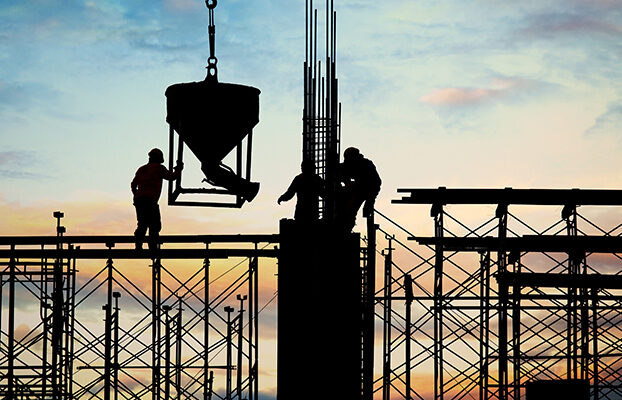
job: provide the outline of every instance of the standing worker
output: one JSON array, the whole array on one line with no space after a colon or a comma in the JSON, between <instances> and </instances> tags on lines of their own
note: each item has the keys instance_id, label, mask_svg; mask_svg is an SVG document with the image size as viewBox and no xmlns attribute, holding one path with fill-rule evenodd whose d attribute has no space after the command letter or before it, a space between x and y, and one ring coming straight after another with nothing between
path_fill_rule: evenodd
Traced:
<instances>
[{"instance_id":1,"label":"standing worker","mask_svg":"<svg viewBox=\"0 0 622 400\"><path fill-rule=\"evenodd\" d=\"M183 168L183 164L179 163L172 172L162 165L164 159L162 151L158 148L154 148L148 153L149 159L148 163L140 167L137 171L131 183L131 188L133 195L133 201L136 209L137 223L137 227L134 234L136 239L136 249L142 249L142 244L144 240L147 229L149 229L149 249L153 250L157 248L158 237L161 229L161 217L158 202L161 193L163 178L171 181L177 179L180 175Z\"/></svg>"},{"instance_id":2,"label":"standing worker","mask_svg":"<svg viewBox=\"0 0 622 400\"><path fill-rule=\"evenodd\" d=\"M344 152L344 161L340 164L339 173L339 179L341 184L338 196L338 200L337 219L346 232L350 232L354 226L356 221L356 216L360 207L364 202L363 211L363 216L368 217L372 215L374 211L375 200L380 190L381 184L381 180L373 162L365 158L357 148L349 147Z\"/></svg>"},{"instance_id":3,"label":"standing worker","mask_svg":"<svg viewBox=\"0 0 622 400\"><path fill-rule=\"evenodd\" d=\"M311 160L306 160L301 163L301 174L296 176L285 193L278 198L277 203L279 204L283 201L288 201L296 195L297 200L294 217L297 222L307 223L317 221L319 217L318 211L319 201L319 197L324 195L324 180L314 172L315 165Z\"/></svg>"}]
</instances>

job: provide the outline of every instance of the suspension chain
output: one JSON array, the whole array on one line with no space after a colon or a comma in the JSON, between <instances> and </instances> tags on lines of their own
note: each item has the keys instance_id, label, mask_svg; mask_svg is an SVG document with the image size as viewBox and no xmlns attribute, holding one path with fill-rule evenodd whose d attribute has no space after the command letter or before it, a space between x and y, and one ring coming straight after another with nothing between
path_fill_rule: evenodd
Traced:
<instances>
[{"instance_id":1,"label":"suspension chain","mask_svg":"<svg viewBox=\"0 0 622 400\"><path fill-rule=\"evenodd\" d=\"M215 55L215 31L214 14L214 10L217 5L217 0L205 0L205 3L209 11L209 21L208 30L209 40L210 54L207 60L207 75L206 80L210 80L217 81L217 59Z\"/></svg>"}]
</instances>

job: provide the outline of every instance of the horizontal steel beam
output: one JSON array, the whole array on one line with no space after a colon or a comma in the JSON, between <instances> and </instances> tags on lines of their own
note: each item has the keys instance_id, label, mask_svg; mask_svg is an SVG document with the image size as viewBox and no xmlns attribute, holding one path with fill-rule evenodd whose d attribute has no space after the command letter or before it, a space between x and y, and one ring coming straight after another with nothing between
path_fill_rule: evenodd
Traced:
<instances>
[{"instance_id":1,"label":"horizontal steel beam","mask_svg":"<svg viewBox=\"0 0 622 400\"><path fill-rule=\"evenodd\" d=\"M608 289L622 289L622 276L610 274L603 275L599 274L570 274L548 273L519 273L506 272L495 275L499 285L541 288L545 287L554 288L585 288Z\"/></svg>"},{"instance_id":2,"label":"horizontal steel beam","mask_svg":"<svg viewBox=\"0 0 622 400\"><path fill-rule=\"evenodd\" d=\"M231 257L261 257L276 258L278 255L278 249L161 249L152 251L147 249L140 250L132 249L74 249L55 250L57 249L0 249L0 259L115 259L223 259Z\"/></svg>"},{"instance_id":3,"label":"horizontal steel beam","mask_svg":"<svg viewBox=\"0 0 622 400\"><path fill-rule=\"evenodd\" d=\"M515 189L511 188L499 189L449 189L441 187L434 189L426 188L404 189L397 189L398 193L402 193L406 195L400 199L391 200L396 204L424 204L435 205L458 204L492 204L515 205L551 205L564 206L571 205L578 206L582 205L607 206L622 206L622 190L586 189Z\"/></svg>"},{"instance_id":4,"label":"horizontal steel beam","mask_svg":"<svg viewBox=\"0 0 622 400\"><path fill-rule=\"evenodd\" d=\"M540 252L579 253L622 253L622 236L576 236L526 235L521 237L502 238L494 237L445 237L441 238L431 237L409 237L409 240L414 240L423 245L442 245L444 251L463 251L467 252L498 251Z\"/></svg>"},{"instance_id":5,"label":"horizontal steel beam","mask_svg":"<svg viewBox=\"0 0 622 400\"><path fill-rule=\"evenodd\" d=\"M0 236L0 245L47 245L63 243L64 244L96 244L111 245L126 243L134 243L136 240L133 235L100 235L96 236ZM279 242L279 234L232 234L230 235L165 235L159 236L159 243L163 244L170 243L275 243Z\"/></svg>"}]
</instances>

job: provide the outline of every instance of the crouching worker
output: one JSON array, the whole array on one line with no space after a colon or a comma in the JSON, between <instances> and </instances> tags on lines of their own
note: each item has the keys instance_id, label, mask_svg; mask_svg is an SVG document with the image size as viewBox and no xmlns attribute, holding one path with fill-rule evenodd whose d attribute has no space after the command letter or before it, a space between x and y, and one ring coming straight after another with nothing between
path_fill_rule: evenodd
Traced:
<instances>
[{"instance_id":1,"label":"crouching worker","mask_svg":"<svg viewBox=\"0 0 622 400\"><path fill-rule=\"evenodd\" d=\"M358 211L363 204L363 217L370 217L374 212L374 205L382 183L379 175L373 162L363 156L357 148L351 147L345 150L343 155L344 161L340 164L339 177L342 186L338 192L337 209L337 219L345 232L351 232L355 224Z\"/></svg>"},{"instance_id":2,"label":"crouching worker","mask_svg":"<svg viewBox=\"0 0 622 400\"><path fill-rule=\"evenodd\" d=\"M287 191L278 198L277 203L279 204L284 201L288 201L296 195L297 199L294 218L297 222L304 223L311 223L318 220L319 216L318 208L319 206L319 196L323 197L325 188L323 179L314 172L315 165L312 161L306 160L301 163L301 173L294 178Z\"/></svg>"},{"instance_id":3,"label":"crouching worker","mask_svg":"<svg viewBox=\"0 0 622 400\"><path fill-rule=\"evenodd\" d=\"M134 234L136 241L136 249L141 249L146 233L149 228L149 249L153 250L157 248L158 239L161 228L161 217L158 202L161 193L163 178L171 181L178 178L183 168L183 164L177 165L172 172L162 165L164 159L162 151L158 148L154 148L148 153L149 159L148 163L140 167L136 172L131 184L131 188L133 195L133 200L136 211L137 221L137 227Z\"/></svg>"}]
</instances>

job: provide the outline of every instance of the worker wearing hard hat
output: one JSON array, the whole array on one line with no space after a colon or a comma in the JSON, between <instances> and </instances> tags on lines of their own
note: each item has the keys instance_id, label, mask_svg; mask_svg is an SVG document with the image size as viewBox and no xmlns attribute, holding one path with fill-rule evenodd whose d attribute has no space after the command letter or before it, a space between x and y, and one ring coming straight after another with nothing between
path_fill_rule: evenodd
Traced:
<instances>
[{"instance_id":1,"label":"worker wearing hard hat","mask_svg":"<svg viewBox=\"0 0 622 400\"><path fill-rule=\"evenodd\" d=\"M315 165L313 161L309 160L304 160L301 164L301 173L294 178L287 191L280 196L276 202L279 204L284 201L288 201L296 195L297 199L294 218L298 223L311 223L317 221L319 217L318 212L319 198L324 197L325 187L324 181L320 176L315 173Z\"/></svg>"},{"instance_id":2,"label":"worker wearing hard hat","mask_svg":"<svg viewBox=\"0 0 622 400\"><path fill-rule=\"evenodd\" d=\"M339 179L342 185L339 192L338 197L337 219L345 230L346 232L350 232L355 224L357 212L364 202L363 211L363 216L368 217L372 215L374 211L375 200L380 190L381 184L381 180L373 162L364 157L357 148L349 147L343 153L344 161L340 164L339 173Z\"/></svg>"},{"instance_id":3,"label":"worker wearing hard hat","mask_svg":"<svg viewBox=\"0 0 622 400\"><path fill-rule=\"evenodd\" d=\"M137 219L137 227L135 231L136 243L136 248L141 249L148 228L149 230L149 248L152 250L157 248L158 237L161 229L161 220L158 202L161 192L163 179L174 180L179 177L183 168L183 164L179 163L172 172L162 165L164 159L162 151L158 148L154 148L148 153L149 159L148 163L138 168L134 177L131 183L131 187Z\"/></svg>"}]
</instances>

